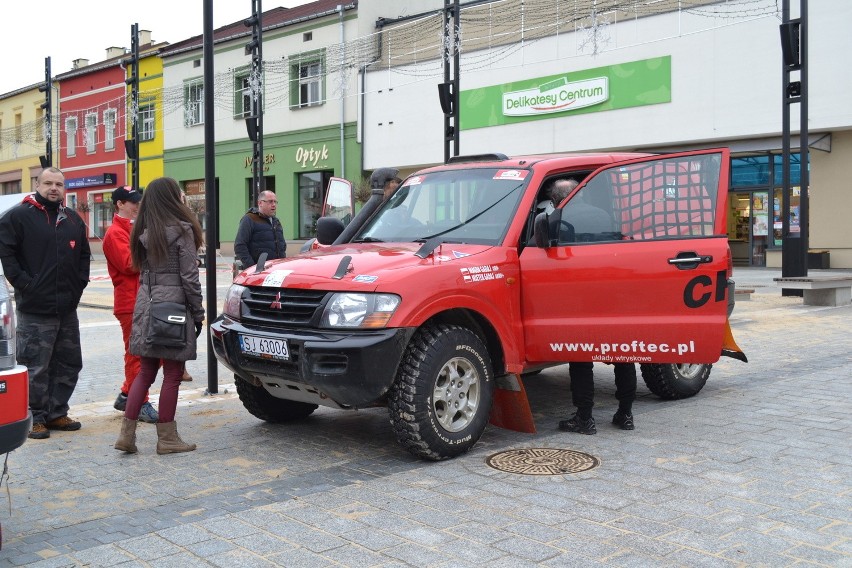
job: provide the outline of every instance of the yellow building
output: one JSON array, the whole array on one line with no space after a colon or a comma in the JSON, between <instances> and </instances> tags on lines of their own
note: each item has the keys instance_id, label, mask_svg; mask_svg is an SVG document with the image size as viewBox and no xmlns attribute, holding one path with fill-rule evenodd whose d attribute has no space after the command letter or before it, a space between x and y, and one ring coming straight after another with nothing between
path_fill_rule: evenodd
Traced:
<instances>
[{"instance_id":1,"label":"yellow building","mask_svg":"<svg viewBox=\"0 0 852 568\"><path fill-rule=\"evenodd\" d=\"M45 109L41 107L45 101L45 94L39 90L40 83L25 87L0 95L0 194L4 195L17 193L34 191L36 180L42 169L39 157L46 154ZM58 153L54 151L53 166L58 165ZM56 101L58 97L54 96L52 100ZM54 105L54 116L57 109Z\"/></svg>"},{"instance_id":2,"label":"yellow building","mask_svg":"<svg viewBox=\"0 0 852 568\"><path fill-rule=\"evenodd\" d=\"M163 64L158 51L169 44L165 42L151 46L150 32L142 30L140 37L139 89L137 134L139 138L139 183L144 188L151 180L164 175L163 155L164 141L162 102L163 72ZM129 103L128 106L127 140L132 139L132 116ZM127 160L127 179L132 180L132 160ZM131 77L132 71L130 65L127 65L127 78ZM128 87L127 95L130 102L131 88Z\"/></svg>"}]
</instances>

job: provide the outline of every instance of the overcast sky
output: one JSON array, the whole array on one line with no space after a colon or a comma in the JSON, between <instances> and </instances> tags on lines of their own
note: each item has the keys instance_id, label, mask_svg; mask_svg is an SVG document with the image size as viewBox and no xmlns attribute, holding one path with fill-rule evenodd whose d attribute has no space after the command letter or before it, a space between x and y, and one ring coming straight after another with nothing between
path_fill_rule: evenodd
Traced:
<instances>
[{"instance_id":1,"label":"overcast sky","mask_svg":"<svg viewBox=\"0 0 852 568\"><path fill-rule=\"evenodd\" d=\"M130 48L131 25L138 22L140 29L150 30L154 41L175 43L203 33L203 0L144 0L140 2L126 2L122 0L3 0L3 29L0 40L0 95L43 81L45 57L51 57L52 76L71 70L73 59L84 58L93 63L106 59L106 48L113 46ZM252 9L252 0L213 0L213 23L215 28L250 17ZM262 4L264 12L279 6L292 7L305 4L310 0L264 0Z\"/></svg>"}]
</instances>

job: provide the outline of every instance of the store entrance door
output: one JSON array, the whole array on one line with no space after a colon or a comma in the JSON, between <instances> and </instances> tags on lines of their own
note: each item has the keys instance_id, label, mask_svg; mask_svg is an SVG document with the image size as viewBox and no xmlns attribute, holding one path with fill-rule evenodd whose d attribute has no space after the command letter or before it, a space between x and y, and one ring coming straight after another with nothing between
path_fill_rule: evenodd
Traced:
<instances>
[{"instance_id":1,"label":"store entrance door","mask_svg":"<svg viewBox=\"0 0 852 568\"><path fill-rule=\"evenodd\" d=\"M769 195L767 191L751 191L747 192L731 192L729 199L728 224L728 237L733 259L733 265L738 266L749 266L762 267L766 266L766 252L769 237L770 223L769 212L770 208Z\"/></svg>"}]
</instances>

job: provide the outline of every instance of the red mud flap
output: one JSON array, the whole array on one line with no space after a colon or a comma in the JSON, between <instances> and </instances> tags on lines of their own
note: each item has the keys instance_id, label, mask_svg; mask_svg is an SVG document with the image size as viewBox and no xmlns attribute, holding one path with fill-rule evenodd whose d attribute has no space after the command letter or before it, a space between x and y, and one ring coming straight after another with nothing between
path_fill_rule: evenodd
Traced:
<instances>
[{"instance_id":1,"label":"red mud flap","mask_svg":"<svg viewBox=\"0 0 852 568\"><path fill-rule=\"evenodd\" d=\"M509 374L497 377L489 423L498 427L515 431L534 434L536 430L533 418L523 383L517 374Z\"/></svg>"}]
</instances>

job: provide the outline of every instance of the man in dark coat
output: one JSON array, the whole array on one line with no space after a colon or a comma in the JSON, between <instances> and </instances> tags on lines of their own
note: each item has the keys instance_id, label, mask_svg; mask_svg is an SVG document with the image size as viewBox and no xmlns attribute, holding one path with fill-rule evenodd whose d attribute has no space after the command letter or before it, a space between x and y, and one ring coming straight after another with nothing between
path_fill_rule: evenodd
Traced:
<instances>
[{"instance_id":1,"label":"man in dark coat","mask_svg":"<svg viewBox=\"0 0 852 568\"><path fill-rule=\"evenodd\" d=\"M256 265L261 253L266 252L268 260L286 257L286 242L283 235L283 227L275 215L277 208L277 199L275 193L268 191L264 191L259 194L256 208L251 208L243 217L240 222L234 244L235 259L241 262L243 268Z\"/></svg>"},{"instance_id":2,"label":"man in dark coat","mask_svg":"<svg viewBox=\"0 0 852 568\"><path fill-rule=\"evenodd\" d=\"M74 431L81 427L81 423L68 417L68 402L75 388L82 365L79 323L76 310L84 289L89 281L91 255L85 224L77 213L63 206L65 191L63 174L58 168L48 167L38 176L36 194L25 197L22 203L9 211L0 221L0 257L6 277L14 287L17 312L17 362L29 368L29 403L33 418L33 429L29 438L41 439L50 437L50 430Z\"/></svg>"}]
</instances>

